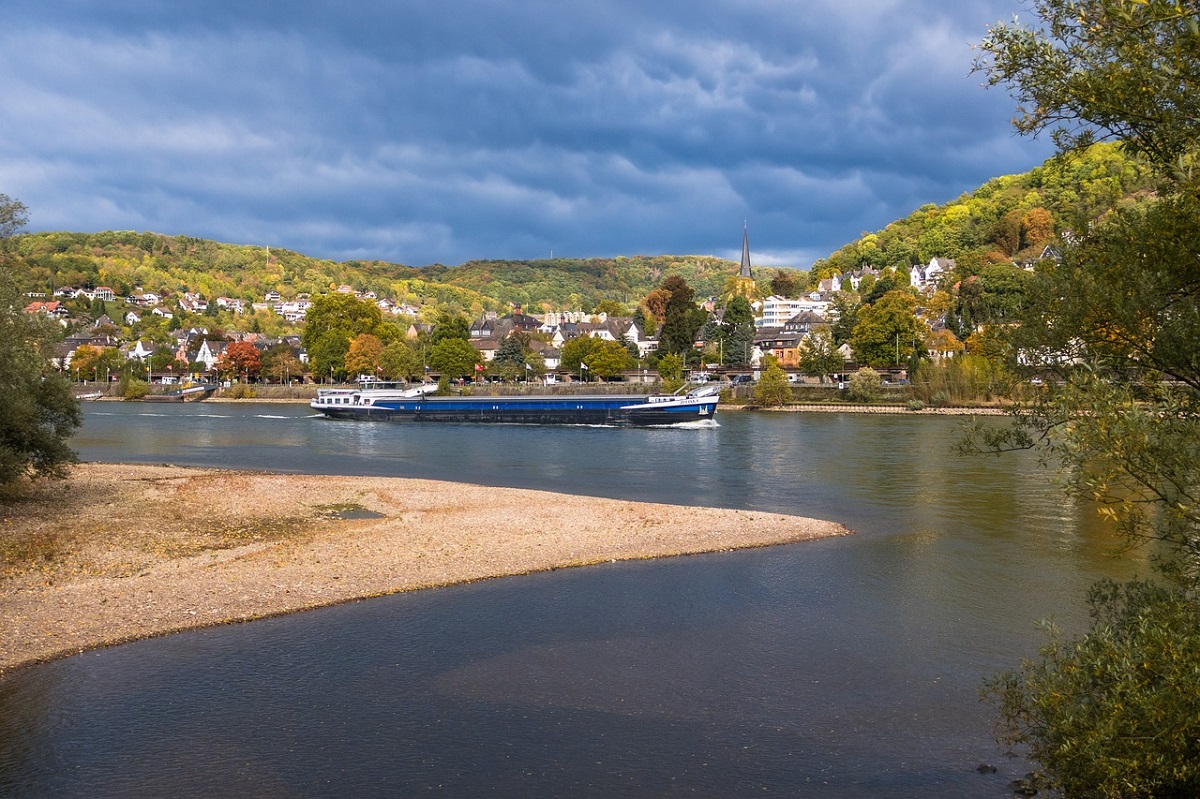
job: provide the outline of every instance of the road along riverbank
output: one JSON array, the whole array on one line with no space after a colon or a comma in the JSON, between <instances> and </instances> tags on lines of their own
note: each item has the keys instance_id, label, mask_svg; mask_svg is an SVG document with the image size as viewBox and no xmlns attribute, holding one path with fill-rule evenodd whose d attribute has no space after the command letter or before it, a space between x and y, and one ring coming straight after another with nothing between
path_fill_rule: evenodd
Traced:
<instances>
[{"instance_id":1,"label":"road along riverbank","mask_svg":"<svg viewBox=\"0 0 1200 799\"><path fill-rule=\"evenodd\" d=\"M0 505L0 672L106 645L205 626L242 621L391 593L609 561L650 558L774 545L849 533L837 523L780 514L624 501L416 479L294 475L170 466L86 463L76 466L68 480L39 483Z\"/></svg>"}]
</instances>

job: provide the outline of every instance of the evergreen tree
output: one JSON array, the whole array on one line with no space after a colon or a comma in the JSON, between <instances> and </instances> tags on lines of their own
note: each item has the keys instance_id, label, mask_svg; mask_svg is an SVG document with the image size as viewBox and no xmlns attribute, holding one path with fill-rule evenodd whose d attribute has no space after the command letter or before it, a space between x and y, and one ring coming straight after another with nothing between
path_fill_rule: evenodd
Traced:
<instances>
[{"instance_id":1,"label":"evergreen tree","mask_svg":"<svg viewBox=\"0 0 1200 799\"><path fill-rule=\"evenodd\" d=\"M694 299L694 292L682 277L672 276L663 281L661 288L670 293L665 309L663 322L659 332L659 349L666 352L681 354L687 359L688 354L692 351L697 334L707 319L707 314L696 306Z\"/></svg>"}]
</instances>

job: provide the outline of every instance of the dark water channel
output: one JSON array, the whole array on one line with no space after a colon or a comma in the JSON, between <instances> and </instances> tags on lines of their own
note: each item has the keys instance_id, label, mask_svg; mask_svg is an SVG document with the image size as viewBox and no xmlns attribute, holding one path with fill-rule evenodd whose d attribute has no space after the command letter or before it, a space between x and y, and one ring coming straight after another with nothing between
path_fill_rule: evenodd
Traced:
<instances>
[{"instance_id":1,"label":"dark water channel","mask_svg":"<svg viewBox=\"0 0 1200 799\"><path fill-rule=\"evenodd\" d=\"M749 551L562 571L377 599L276 619L188 633L85 654L18 673L0 685L0 796L110 797L171 796L340 797L344 796L661 797L1003 797L1027 764L1004 756L991 740L991 709L977 700L980 679L1034 651L1041 640L1035 621L1051 613L1069 629L1082 624L1081 593L1094 578L1146 571L1086 511L1067 503L1029 457L961 458L951 453L959 421L935 417L725 413L718 428L685 430L374 425L311 418L303 406L199 404L169 407L108 403L90 405L77 443L83 458L361 475L413 476L635 499L777 511L837 519L858 532L850 538ZM984 776L973 769L985 760L1000 770Z\"/></svg>"}]
</instances>

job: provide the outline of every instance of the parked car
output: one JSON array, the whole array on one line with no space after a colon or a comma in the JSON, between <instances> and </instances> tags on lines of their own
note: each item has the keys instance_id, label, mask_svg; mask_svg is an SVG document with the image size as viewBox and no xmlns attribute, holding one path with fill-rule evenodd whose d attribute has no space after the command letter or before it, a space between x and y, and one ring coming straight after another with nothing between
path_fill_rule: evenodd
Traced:
<instances>
[{"instance_id":1,"label":"parked car","mask_svg":"<svg viewBox=\"0 0 1200 799\"><path fill-rule=\"evenodd\" d=\"M731 376L731 383L734 385L750 385L755 382L753 376L748 374L740 374Z\"/></svg>"}]
</instances>

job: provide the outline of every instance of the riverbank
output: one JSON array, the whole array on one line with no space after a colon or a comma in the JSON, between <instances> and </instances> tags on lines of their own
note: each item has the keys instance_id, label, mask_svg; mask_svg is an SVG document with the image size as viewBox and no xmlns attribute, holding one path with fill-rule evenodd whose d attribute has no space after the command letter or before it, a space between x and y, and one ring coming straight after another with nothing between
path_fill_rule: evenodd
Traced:
<instances>
[{"instance_id":1,"label":"riverbank","mask_svg":"<svg viewBox=\"0 0 1200 799\"><path fill-rule=\"evenodd\" d=\"M247 620L399 592L589 564L767 546L849 533L836 523L770 513L663 505L411 479L292 475L148 465L81 464L66 481L40 482L19 498L0 505L0 672L98 647L195 628Z\"/></svg>"}]
</instances>

